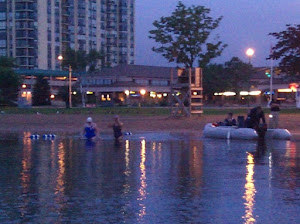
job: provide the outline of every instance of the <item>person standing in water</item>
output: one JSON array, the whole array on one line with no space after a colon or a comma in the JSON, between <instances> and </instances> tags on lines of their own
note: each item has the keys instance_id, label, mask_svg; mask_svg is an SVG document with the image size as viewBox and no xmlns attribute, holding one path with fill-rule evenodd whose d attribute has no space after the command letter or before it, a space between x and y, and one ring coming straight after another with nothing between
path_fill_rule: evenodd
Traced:
<instances>
[{"instance_id":1,"label":"person standing in water","mask_svg":"<svg viewBox=\"0 0 300 224\"><path fill-rule=\"evenodd\" d=\"M270 107L271 113L269 126L271 129L275 129L278 128L279 119L279 115L280 109L278 101L271 100L273 101L270 103Z\"/></svg>"},{"instance_id":2,"label":"person standing in water","mask_svg":"<svg viewBox=\"0 0 300 224\"><path fill-rule=\"evenodd\" d=\"M121 123L118 115L115 115L114 118L114 123L112 127L113 127L114 136L116 141L117 141L121 140L123 135L122 133L122 129L123 123Z\"/></svg>"},{"instance_id":3,"label":"person standing in water","mask_svg":"<svg viewBox=\"0 0 300 224\"><path fill-rule=\"evenodd\" d=\"M98 137L99 132L97 127L96 123L94 123L91 117L88 117L86 121L86 125L85 123L82 133L82 135L85 139L89 140L92 140Z\"/></svg>"}]
</instances>

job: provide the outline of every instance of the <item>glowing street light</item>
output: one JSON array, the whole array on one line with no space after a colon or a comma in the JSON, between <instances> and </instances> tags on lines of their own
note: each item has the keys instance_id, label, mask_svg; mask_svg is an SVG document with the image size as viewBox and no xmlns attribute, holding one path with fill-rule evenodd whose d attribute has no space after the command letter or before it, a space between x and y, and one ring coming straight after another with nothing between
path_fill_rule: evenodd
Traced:
<instances>
[{"instance_id":1,"label":"glowing street light","mask_svg":"<svg viewBox=\"0 0 300 224\"><path fill-rule=\"evenodd\" d=\"M249 64L251 64L251 59L253 56L255 52L254 49L250 48L249 47L246 51L246 54L249 58Z\"/></svg>"},{"instance_id":2,"label":"glowing street light","mask_svg":"<svg viewBox=\"0 0 300 224\"><path fill-rule=\"evenodd\" d=\"M146 90L145 89L141 89L140 92L140 94L144 96L146 94Z\"/></svg>"},{"instance_id":3,"label":"glowing street light","mask_svg":"<svg viewBox=\"0 0 300 224\"><path fill-rule=\"evenodd\" d=\"M124 92L126 96L129 96L130 92L129 90L125 90Z\"/></svg>"}]
</instances>

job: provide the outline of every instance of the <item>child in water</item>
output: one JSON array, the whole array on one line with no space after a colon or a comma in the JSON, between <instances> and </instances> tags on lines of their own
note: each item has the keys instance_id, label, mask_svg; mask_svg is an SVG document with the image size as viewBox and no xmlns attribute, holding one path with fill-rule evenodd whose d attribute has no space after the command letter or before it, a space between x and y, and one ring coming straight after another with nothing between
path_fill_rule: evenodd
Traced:
<instances>
[{"instance_id":1,"label":"child in water","mask_svg":"<svg viewBox=\"0 0 300 224\"><path fill-rule=\"evenodd\" d=\"M98 135L99 133L96 123L94 123L91 117L88 117L86 121L86 125L85 123L82 133L83 138L88 139L86 140L91 140L95 139Z\"/></svg>"},{"instance_id":2,"label":"child in water","mask_svg":"<svg viewBox=\"0 0 300 224\"><path fill-rule=\"evenodd\" d=\"M123 135L122 133L122 129L123 123L120 122L119 117L120 116L116 115L114 117L114 123L112 127L113 127L114 136L116 141L120 141L121 140Z\"/></svg>"}]
</instances>

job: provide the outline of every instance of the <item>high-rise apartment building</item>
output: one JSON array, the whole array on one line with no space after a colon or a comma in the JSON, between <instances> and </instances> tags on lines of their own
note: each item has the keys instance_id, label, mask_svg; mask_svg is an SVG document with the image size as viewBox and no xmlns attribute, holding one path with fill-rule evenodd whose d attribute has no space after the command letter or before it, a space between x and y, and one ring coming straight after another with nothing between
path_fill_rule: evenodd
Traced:
<instances>
[{"instance_id":1,"label":"high-rise apartment building","mask_svg":"<svg viewBox=\"0 0 300 224\"><path fill-rule=\"evenodd\" d=\"M68 47L77 50L82 50L88 52L92 49L102 52L105 56L106 63L111 65L122 64L134 64L135 46L135 29L134 25L135 11L135 0L0 0L0 55L14 57L20 68L31 69L37 68L42 69L59 69L60 64L57 60L58 55L62 54Z\"/></svg>"}]
</instances>

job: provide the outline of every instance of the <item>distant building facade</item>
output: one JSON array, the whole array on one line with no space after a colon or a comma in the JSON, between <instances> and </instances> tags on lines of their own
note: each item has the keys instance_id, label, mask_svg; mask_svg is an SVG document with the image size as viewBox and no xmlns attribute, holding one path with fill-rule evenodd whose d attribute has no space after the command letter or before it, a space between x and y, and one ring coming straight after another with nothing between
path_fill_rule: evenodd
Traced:
<instances>
[{"instance_id":1,"label":"distant building facade","mask_svg":"<svg viewBox=\"0 0 300 224\"><path fill-rule=\"evenodd\" d=\"M39 69L56 70L60 69L60 64L57 60L58 55L62 54L68 47L77 50L82 50L88 53L92 49L102 52L105 56L105 63L113 66L119 64L134 64L135 48L135 0L25 0L0 0L0 55L16 58L17 64L23 69Z\"/></svg>"},{"instance_id":2,"label":"distant building facade","mask_svg":"<svg viewBox=\"0 0 300 224\"><path fill-rule=\"evenodd\" d=\"M108 105L117 103L122 104L133 104L139 102L145 102L159 105L163 103L167 105L170 98L171 88L171 74L177 72L177 69L169 67L146 66L142 65L118 65L112 68L107 68L81 79L83 89L87 96L88 101L95 103L98 105L104 104Z\"/></svg>"}]
</instances>

